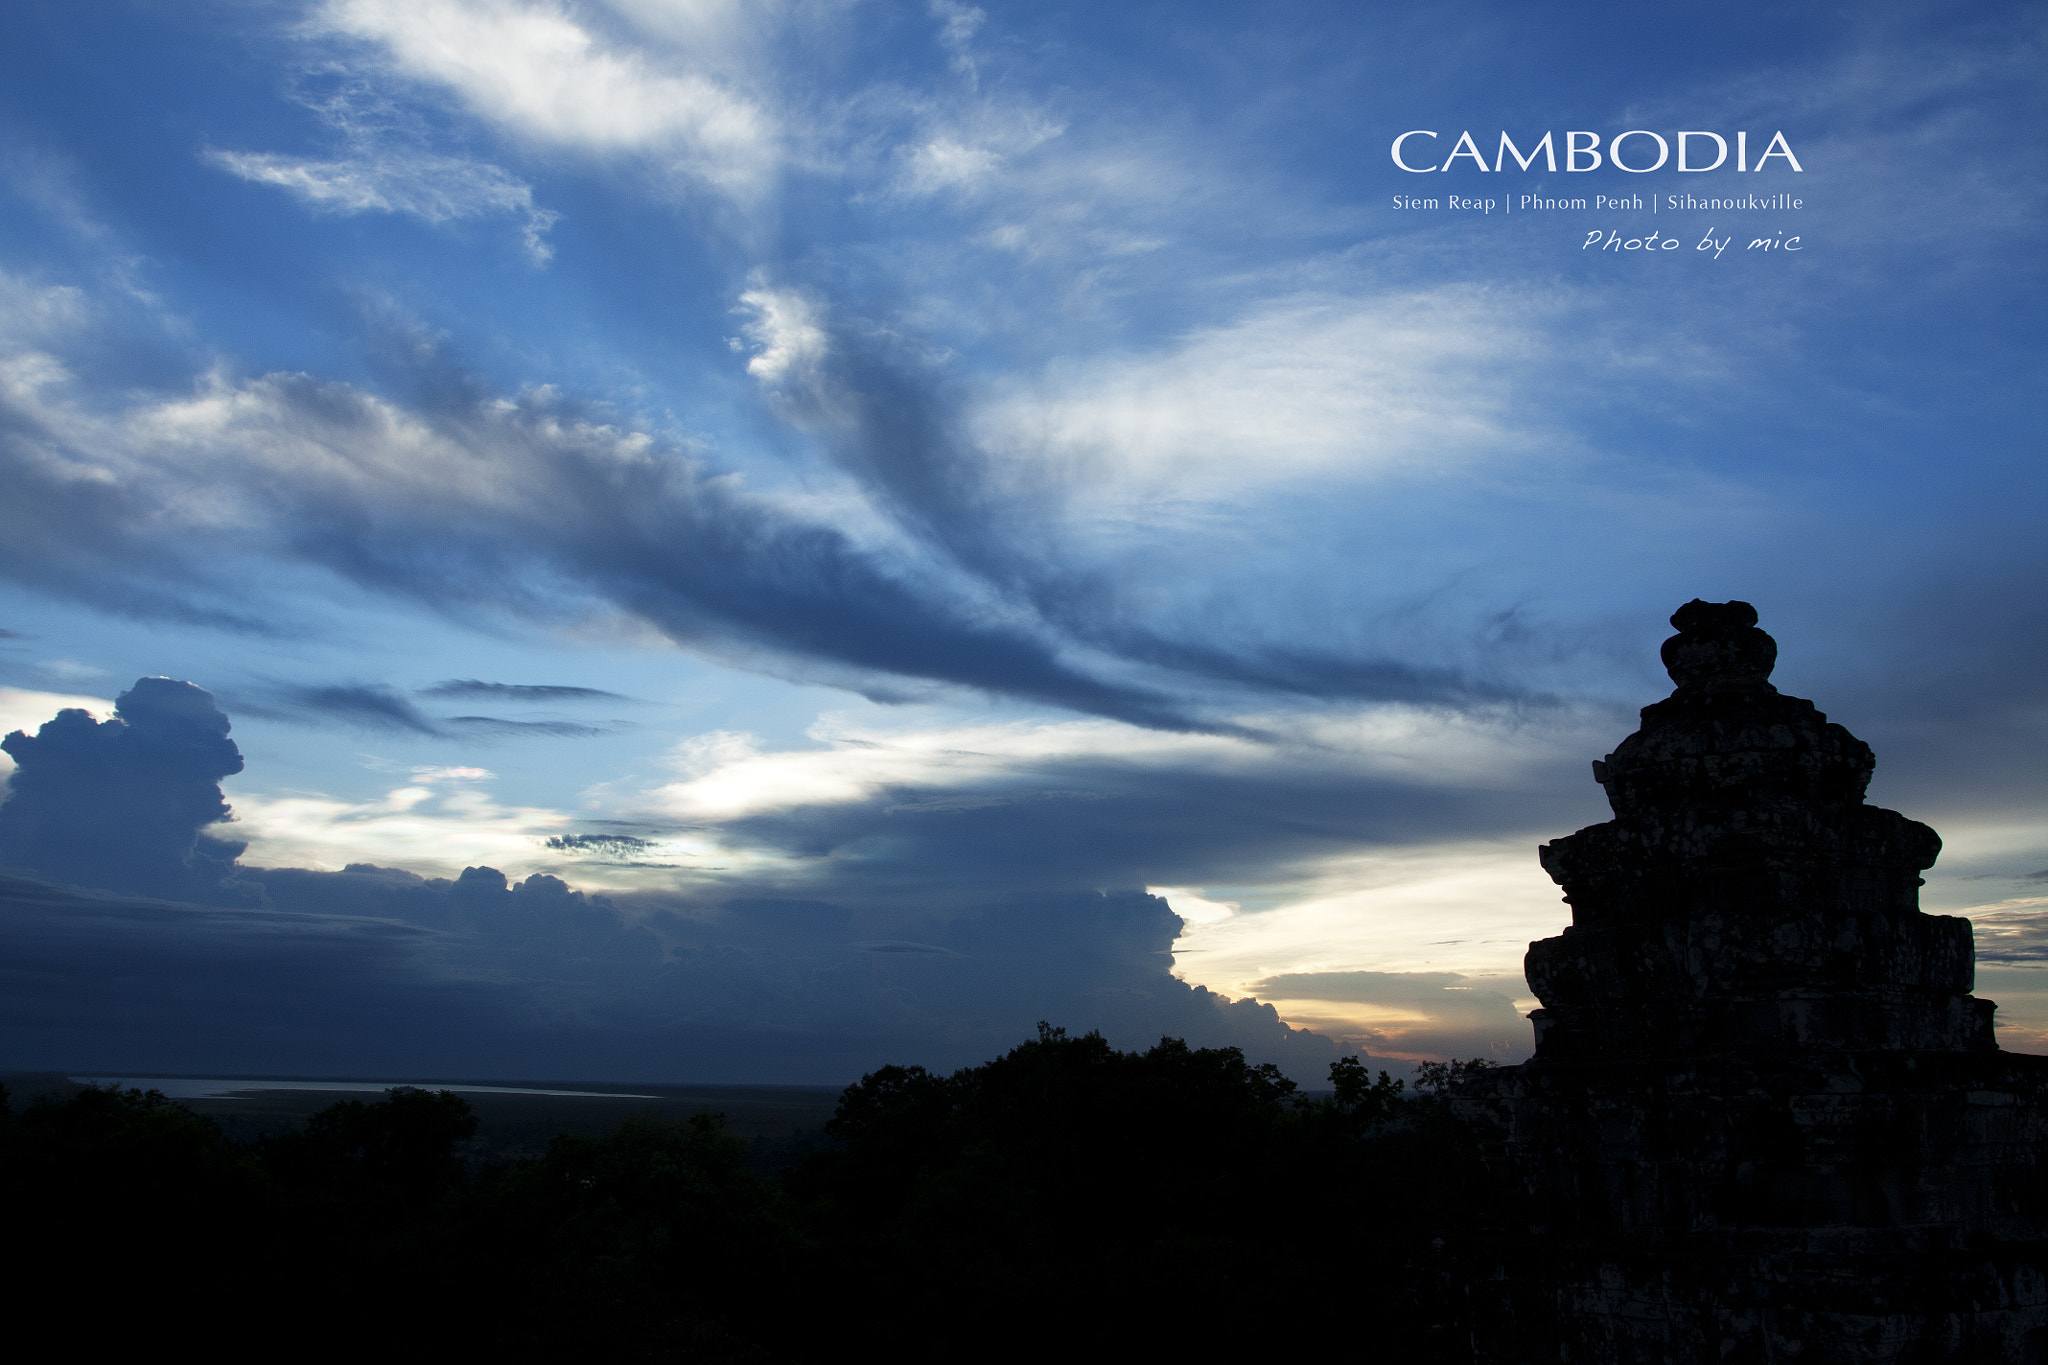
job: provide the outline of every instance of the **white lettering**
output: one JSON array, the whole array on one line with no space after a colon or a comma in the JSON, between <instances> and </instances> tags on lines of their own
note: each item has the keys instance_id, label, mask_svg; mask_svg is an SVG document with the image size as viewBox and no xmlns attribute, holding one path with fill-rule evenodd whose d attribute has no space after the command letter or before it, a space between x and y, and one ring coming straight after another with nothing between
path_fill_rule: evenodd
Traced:
<instances>
[{"instance_id":1,"label":"white lettering","mask_svg":"<svg viewBox=\"0 0 2048 1365\"><path fill-rule=\"evenodd\" d=\"M1682 131L1677 134L1678 140L1678 159L1676 169L1681 172L1701 172L1715 170L1725 162L1728 152L1726 140L1719 134L1708 131ZM1690 166L1687 162L1688 139L1695 136L1711 138L1717 145L1717 158L1711 165L1703 167Z\"/></svg>"},{"instance_id":2,"label":"white lettering","mask_svg":"<svg viewBox=\"0 0 2048 1365\"><path fill-rule=\"evenodd\" d=\"M1522 170L1527 171L1539 152L1545 156L1547 170L1554 174L1557 169L1552 132L1546 131L1541 141L1534 146L1526 159L1504 131L1501 134L1494 170L1501 171L1503 156L1512 155Z\"/></svg>"},{"instance_id":3,"label":"white lettering","mask_svg":"<svg viewBox=\"0 0 2048 1365\"><path fill-rule=\"evenodd\" d=\"M1448 171L1452 163L1461 156L1469 156L1475 163L1478 169L1483 172L1489 170L1473 142L1469 131L1462 132L1454 150L1439 169Z\"/></svg>"},{"instance_id":4,"label":"white lettering","mask_svg":"<svg viewBox=\"0 0 2048 1365\"><path fill-rule=\"evenodd\" d=\"M1427 136L1433 139L1438 136L1435 132L1423 130L1414 130L1402 134L1392 142L1391 155L1394 162L1400 169L1415 173L1424 173L1436 171L1436 167L1432 165L1418 168L1407 165L1402 158L1402 145L1409 138L1415 136Z\"/></svg>"},{"instance_id":5,"label":"white lettering","mask_svg":"<svg viewBox=\"0 0 2048 1365\"><path fill-rule=\"evenodd\" d=\"M1630 130L1616 136L1609 145L1609 157L1614 167L1630 173L1647 173L1663 166L1669 155L1669 148L1662 136L1646 130ZM1626 165L1621 158L1620 146L1628 136L1645 136L1654 140L1659 148L1658 159L1649 166L1637 168Z\"/></svg>"},{"instance_id":6,"label":"white lettering","mask_svg":"<svg viewBox=\"0 0 2048 1365\"><path fill-rule=\"evenodd\" d=\"M1802 168L1786 142L1781 131L1775 133L1765 152L1760 156L1754 169L1760 172L1764 167L1764 163L1774 155L1781 156L1787 160L1794 172L1803 172Z\"/></svg>"}]
</instances>

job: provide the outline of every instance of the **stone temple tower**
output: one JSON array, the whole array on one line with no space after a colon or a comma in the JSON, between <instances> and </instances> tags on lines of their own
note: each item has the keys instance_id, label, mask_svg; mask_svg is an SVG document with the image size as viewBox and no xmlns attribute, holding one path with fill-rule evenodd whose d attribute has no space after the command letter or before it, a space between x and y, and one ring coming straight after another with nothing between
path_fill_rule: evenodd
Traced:
<instances>
[{"instance_id":1,"label":"stone temple tower","mask_svg":"<svg viewBox=\"0 0 2048 1365\"><path fill-rule=\"evenodd\" d=\"M1875 763L1871 749L1806 701L1780 694L1768 681L1778 649L1745 602L1680 607L1661 654L1677 690L1642 711L1642 726L1593 768L1616 817L1543 846L1540 860L1572 906L1572 926L1531 946L1524 964L1537 1009L1535 1058L1470 1082L1456 1106L1480 1131L1510 1225L1480 1253L1471 1298L1479 1358L1499 1362L2048 1362L2048 1058L1998 1051L1991 1003L1971 996L1975 957L1969 921L1920 912L1917 887L1941 848L1933 829L1862 800Z\"/></svg>"}]
</instances>

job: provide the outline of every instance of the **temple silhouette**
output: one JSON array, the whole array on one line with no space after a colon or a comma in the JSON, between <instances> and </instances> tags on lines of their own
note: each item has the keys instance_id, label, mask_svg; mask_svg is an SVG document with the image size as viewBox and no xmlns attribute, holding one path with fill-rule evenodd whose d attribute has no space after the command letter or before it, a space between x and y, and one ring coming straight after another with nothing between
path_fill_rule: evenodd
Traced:
<instances>
[{"instance_id":1,"label":"temple silhouette","mask_svg":"<svg viewBox=\"0 0 2048 1365\"><path fill-rule=\"evenodd\" d=\"M1941 844L1932 828L1863 801L1874 753L1807 701L1781 694L1768 681L1778 648L1748 603L1692 601L1679 609L1661 655L1677 689L1641 711L1642 727L1592 768L1616 817L1542 846L1541 861L1572 907L1572 926L1530 946L1524 969L1536 997L1534 1059L1468 1083L1455 1107L1476 1128L1514 1224L1479 1251L1469 1293L1478 1358L1498 1362L2048 1362L2048 1058L1998 1050L1991 1002L1973 997L1974 947L1968 920L1920 912L1917 891Z\"/></svg>"}]
</instances>

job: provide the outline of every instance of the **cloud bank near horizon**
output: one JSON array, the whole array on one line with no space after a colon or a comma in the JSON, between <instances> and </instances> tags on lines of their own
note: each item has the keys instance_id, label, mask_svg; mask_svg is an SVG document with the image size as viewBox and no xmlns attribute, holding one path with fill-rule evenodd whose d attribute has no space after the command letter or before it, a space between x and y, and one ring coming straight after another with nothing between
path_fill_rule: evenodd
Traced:
<instances>
[{"instance_id":1,"label":"cloud bank near horizon","mask_svg":"<svg viewBox=\"0 0 2048 1365\"><path fill-rule=\"evenodd\" d=\"M591 896L539 871L515 882L486 865L440 879L361 862L335 872L241 864L217 781L242 767L227 721L203 689L165 679L140 679L103 722L78 709L3 741L16 766L0 816L0 862L36 877L0 876L0 935L13 983L0 1041L19 1064L83 1067L378 1070L495 1076L549 1074L703 1080L843 1081L890 1060L958 1067L1000 1050L1049 1013L1132 1047L1170 1033L1200 1045L1238 1045L1312 1080L1340 1051L1330 1039L1284 1025L1270 1006L1215 995L1171 976L1171 945L1182 923L1162 899L1139 892L1023 892L994 880L975 896L892 893L846 904L725 888Z\"/></svg>"}]
</instances>

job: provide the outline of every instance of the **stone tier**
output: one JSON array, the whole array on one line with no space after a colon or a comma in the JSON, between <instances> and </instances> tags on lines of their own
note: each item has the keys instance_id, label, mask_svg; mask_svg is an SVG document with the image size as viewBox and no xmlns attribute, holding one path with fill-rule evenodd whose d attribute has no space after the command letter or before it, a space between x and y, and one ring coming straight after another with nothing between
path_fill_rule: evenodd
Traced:
<instances>
[{"instance_id":1,"label":"stone tier","mask_svg":"<svg viewBox=\"0 0 2048 1365\"><path fill-rule=\"evenodd\" d=\"M1995 1049L1992 1002L1969 995L1975 969L1971 926L1967 920L1919 913L1854 910L1835 906L1792 918L1722 911L1570 927L1560 936L1532 943L1524 961L1527 981L1545 1007L1532 1013L1539 1059L1604 1056L1616 1058L1785 1049L1970 1051Z\"/></svg>"},{"instance_id":2,"label":"stone tier","mask_svg":"<svg viewBox=\"0 0 2048 1365\"><path fill-rule=\"evenodd\" d=\"M1966 1246L1983 1237L2034 1238L2047 1190L2039 1155L2048 1137L2048 1058L2021 1054L1870 1052L1546 1062L1501 1071L1458 1102L1531 1201L1534 1221L1554 1233L1655 1238L1718 1229L1921 1229L1913 1244Z\"/></svg>"}]
</instances>

